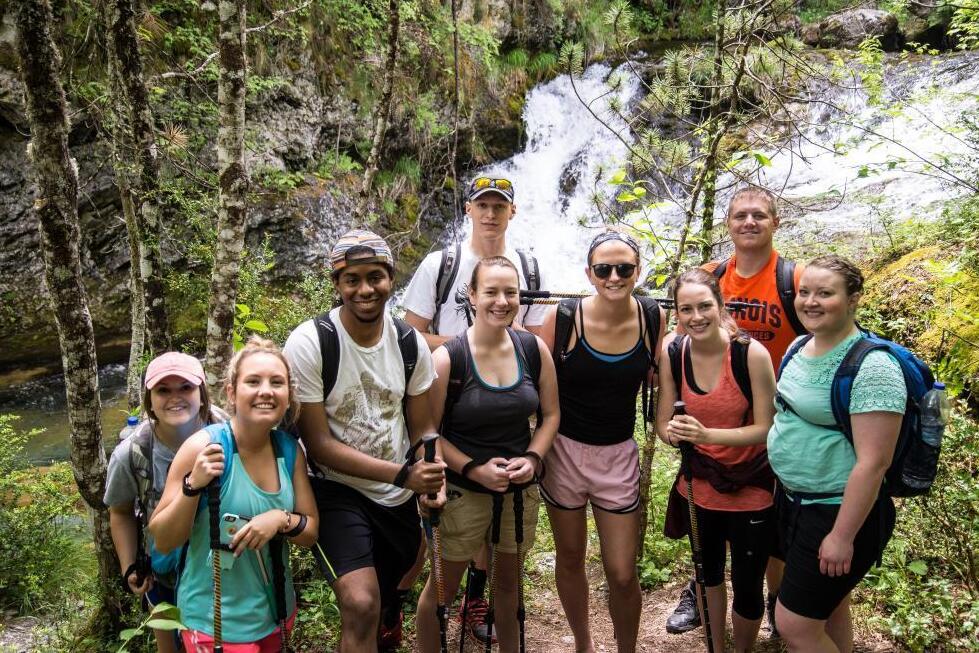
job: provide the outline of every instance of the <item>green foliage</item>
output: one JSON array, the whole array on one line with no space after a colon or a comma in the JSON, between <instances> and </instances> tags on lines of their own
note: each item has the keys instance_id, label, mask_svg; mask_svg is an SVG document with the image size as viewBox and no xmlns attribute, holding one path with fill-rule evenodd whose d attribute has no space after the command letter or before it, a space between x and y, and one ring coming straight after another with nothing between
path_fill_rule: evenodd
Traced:
<instances>
[{"instance_id":1,"label":"green foliage","mask_svg":"<svg viewBox=\"0 0 979 653\"><path fill-rule=\"evenodd\" d=\"M249 306L245 304L239 303L235 305L235 310L233 336L233 347L234 351L238 351L243 348L249 335L254 334L266 334L269 330L268 326L261 320L255 319Z\"/></svg>"},{"instance_id":2,"label":"green foliage","mask_svg":"<svg viewBox=\"0 0 979 653\"><path fill-rule=\"evenodd\" d=\"M137 627L123 630L119 637L122 644L116 653L130 653L132 644L136 639L145 635L155 629L169 631L187 629L180 621L180 610L175 606L165 602L155 605L152 610Z\"/></svg>"},{"instance_id":3,"label":"green foliage","mask_svg":"<svg viewBox=\"0 0 979 653\"><path fill-rule=\"evenodd\" d=\"M953 3L955 8L948 33L956 39L958 49L974 49L979 47L979 0L957 0Z\"/></svg>"},{"instance_id":4,"label":"green foliage","mask_svg":"<svg viewBox=\"0 0 979 653\"><path fill-rule=\"evenodd\" d=\"M260 185L267 189L280 193L286 193L306 184L306 180L305 175L301 172L293 172L276 168L264 168L256 171L254 177Z\"/></svg>"},{"instance_id":5,"label":"green foliage","mask_svg":"<svg viewBox=\"0 0 979 653\"><path fill-rule=\"evenodd\" d=\"M883 96L884 67L883 69L884 56L879 37L874 36L865 38L859 45L857 58L862 66L860 77L865 91L868 95L868 103L872 106L877 106L881 104Z\"/></svg>"},{"instance_id":6,"label":"green foliage","mask_svg":"<svg viewBox=\"0 0 979 653\"><path fill-rule=\"evenodd\" d=\"M327 180L331 180L338 176L344 176L363 169L363 166L358 162L353 160L347 153L330 151L325 157L321 159L317 166L314 174L321 179Z\"/></svg>"},{"instance_id":7,"label":"green foliage","mask_svg":"<svg viewBox=\"0 0 979 653\"><path fill-rule=\"evenodd\" d=\"M340 632L340 612L336 597L329 585L320 573L309 551L295 546L290 548L290 562L293 574L293 580L302 602L297 615L293 643L297 650L322 650L328 646L331 651L338 641Z\"/></svg>"},{"instance_id":8,"label":"green foliage","mask_svg":"<svg viewBox=\"0 0 979 653\"><path fill-rule=\"evenodd\" d=\"M94 571L89 546L80 545L79 539L84 537L83 516L74 505L78 499L70 469L64 464L45 469L26 466L25 442L41 431L35 430L24 432L16 428L17 415L0 414L0 608L11 609L21 613L40 611L60 602L80 587L86 586Z\"/></svg>"}]
</instances>

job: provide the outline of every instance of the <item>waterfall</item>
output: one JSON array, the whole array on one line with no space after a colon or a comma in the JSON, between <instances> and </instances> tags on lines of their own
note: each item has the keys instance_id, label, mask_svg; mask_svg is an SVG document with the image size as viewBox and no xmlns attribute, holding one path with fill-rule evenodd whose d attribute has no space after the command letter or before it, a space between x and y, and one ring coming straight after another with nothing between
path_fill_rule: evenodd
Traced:
<instances>
[{"instance_id":1,"label":"waterfall","mask_svg":"<svg viewBox=\"0 0 979 653\"><path fill-rule=\"evenodd\" d=\"M977 148L961 140L961 120L976 113L979 102L979 53L971 52L887 64L888 103L901 102L901 111L889 111L887 106L872 106L862 89L827 89L822 102L807 106L807 125L789 148L769 150L770 165L758 171L759 182L778 191L786 199L779 238L800 238L805 234L866 234L884 211L895 220L937 217L942 203L966 192L929 166L928 161L943 164ZM481 169L478 174L507 177L515 183L517 214L508 230L508 243L531 250L540 262L547 285L564 290L583 289L587 284L583 271L585 247L602 222L590 199L596 194L610 200L616 191L606 180L626 161L627 148L619 138L592 116L575 95L570 78L565 75L534 87L527 95L524 111L526 147L514 156ZM573 84L595 113L626 139L632 138L626 124L608 109L611 97L628 109L643 95L643 83L624 64L614 71L606 64L593 64ZM675 207L657 208L630 217L649 221L653 228L677 223L682 213ZM730 190L718 197L716 219L722 219ZM718 180L719 189L732 184L733 177L727 173ZM608 80L619 78L613 89Z\"/></svg>"}]
</instances>

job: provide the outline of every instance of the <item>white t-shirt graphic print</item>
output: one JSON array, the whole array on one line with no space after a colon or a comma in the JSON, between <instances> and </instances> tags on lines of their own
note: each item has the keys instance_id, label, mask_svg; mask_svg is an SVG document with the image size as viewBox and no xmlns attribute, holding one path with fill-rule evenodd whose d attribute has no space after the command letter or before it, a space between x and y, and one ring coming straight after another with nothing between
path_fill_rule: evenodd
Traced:
<instances>
[{"instance_id":1,"label":"white t-shirt graphic print","mask_svg":"<svg viewBox=\"0 0 979 653\"><path fill-rule=\"evenodd\" d=\"M335 308L329 314L337 329L340 355L337 381L324 403L332 436L341 442L372 457L402 464L409 446L409 437L402 409L402 398L405 394L404 367L397 341L397 331L390 315L385 314L383 333L378 343L370 347L362 347L356 344L344 328L339 316L340 308ZM323 401L322 356L314 320L308 320L295 329L288 338L284 350L297 384L297 395L300 401L307 403ZM402 504L412 497L412 491L389 484L343 474L317 462L320 471L329 479L353 487L375 502L388 507ZM428 390L436 376L431 355L422 335L415 330L414 335L418 345L418 360L407 391L408 396L416 396Z\"/></svg>"},{"instance_id":2,"label":"white t-shirt graphic print","mask_svg":"<svg viewBox=\"0 0 979 653\"><path fill-rule=\"evenodd\" d=\"M447 299L440 309L438 334L445 336L455 336L466 330L470 324L471 317L468 299L468 290L472 272L479 258L472 251L468 243L462 243L457 276ZM422 318L431 320L435 315L437 296L437 282L441 264L441 250L428 255L419 266L409 283L402 300L402 307ZM543 324L547 309L546 305L521 306L516 319L524 326L538 326ZM517 267L520 288L527 289L527 284L517 251L508 247L503 254ZM542 281L541 288L545 287Z\"/></svg>"}]
</instances>

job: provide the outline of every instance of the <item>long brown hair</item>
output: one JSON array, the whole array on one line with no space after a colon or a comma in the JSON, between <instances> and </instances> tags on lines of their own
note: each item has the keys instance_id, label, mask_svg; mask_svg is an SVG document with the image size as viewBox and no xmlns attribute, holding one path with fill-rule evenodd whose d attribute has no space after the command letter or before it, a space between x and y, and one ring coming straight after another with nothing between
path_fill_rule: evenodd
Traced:
<instances>
[{"instance_id":1,"label":"long brown hair","mask_svg":"<svg viewBox=\"0 0 979 653\"><path fill-rule=\"evenodd\" d=\"M679 289L683 286L693 284L707 286L717 304L720 317L720 326L726 330L732 338L746 343L749 339L748 335L740 329L734 319L726 308L717 278L711 273L701 268L692 268L680 274L675 281L672 288L672 296L674 304L678 306L677 298Z\"/></svg>"}]
</instances>

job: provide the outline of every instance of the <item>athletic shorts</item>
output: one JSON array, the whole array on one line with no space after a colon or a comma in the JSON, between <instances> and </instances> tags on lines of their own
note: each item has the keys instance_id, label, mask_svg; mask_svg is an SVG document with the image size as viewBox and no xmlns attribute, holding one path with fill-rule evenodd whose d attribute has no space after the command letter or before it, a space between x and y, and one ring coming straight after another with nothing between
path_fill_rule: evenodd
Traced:
<instances>
[{"instance_id":1,"label":"athletic shorts","mask_svg":"<svg viewBox=\"0 0 979 653\"><path fill-rule=\"evenodd\" d=\"M470 490L449 484L447 502L442 512L440 529L442 556L445 560L462 562L471 560L484 544L491 542L492 504L494 495ZM534 544L541 495L535 485L523 489L524 508L523 513L523 536L522 550L527 553ZM514 493L504 495L498 551L513 554L517 553L513 499Z\"/></svg>"},{"instance_id":2,"label":"athletic shorts","mask_svg":"<svg viewBox=\"0 0 979 653\"><path fill-rule=\"evenodd\" d=\"M760 619L764 612L763 583L768 560L774 541L776 511L774 506L754 511L725 511L706 509L698 506L696 510L702 555L705 583L708 588L724 584L728 548L731 556L731 578L734 612L748 620ZM683 510L688 511L688 505L684 497L679 497Z\"/></svg>"},{"instance_id":3,"label":"athletic shorts","mask_svg":"<svg viewBox=\"0 0 979 653\"><path fill-rule=\"evenodd\" d=\"M318 542L313 548L314 557L327 580L332 584L340 577L357 569L374 567L378 580L382 605L389 605L396 595L396 589L402 577L414 564L421 541L420 519L415 500L410 500L398 506L388 507L377 504L353 488L336 482L310 477L320 517Z\"/></svg>"},{"instance_id":4,"label":"athletic shorts","mask_svg":"<svg viewBox=\"0 0 979 653\"><path fill-rule=\"evenodd\" d=\"M258 641L245 643L233 643L223 640L223 652L228 653L279 653L282 649L282 644L279 625L274 631ZM212 636L201 631L187 629L181 632L185 653L212 653L214 649L214 640ZM286 622L287 633L292 633L295 623L296 611Z\"/></svg>"},{"instance_id":5,"label":"athletic shorts","mask_svg":"<svg viewBox=\"0 0 979 653\"><path fill-rule=\"evenodd\" d=\"M786 565L778 600L792 612L811 619L826 620L869 570L881 555L893 532L895 521L895 508L889 497L877 501L854 539L854 550L850 572L842 576L832 577L821 573L819 567L819 549L824 538L833 528L840 506L823 504L798 505L782 492L778 502L780 534L786 553Z\"/></svg>"},{"instance_id":6,"label":"athletic shorts","mask_svg":"<svg viewBox=\"0 0 979 653\"><path fill-rule=\"evenodd\" d=\"M639 508L639 456L637 443L632 439L613 445L592 445L579 442L565 436L558 434L546 458L546 473L540 484L542 497L550 505L563 510L580 510L590 501L593 507L613 513L630 513Z\"/></svg>"}]
</instances>

